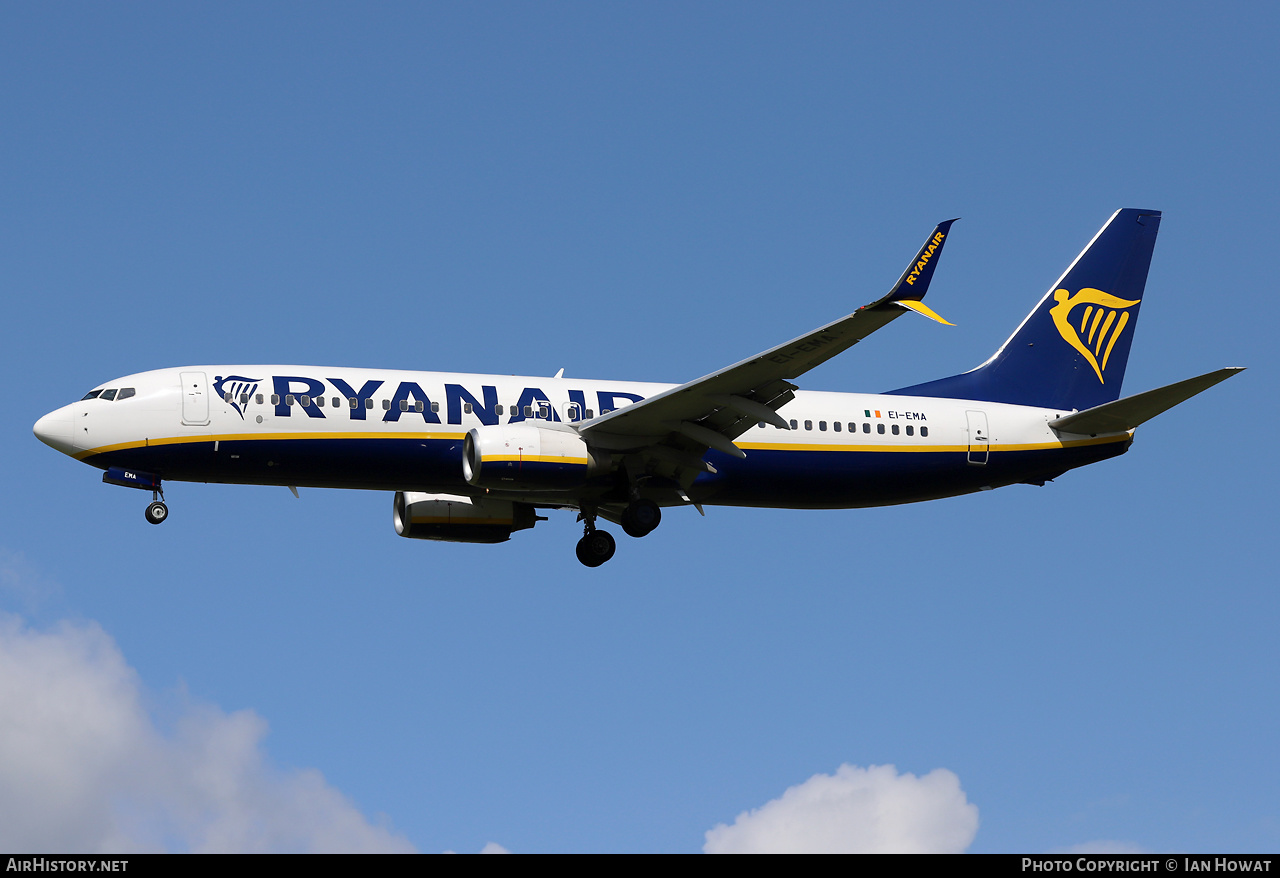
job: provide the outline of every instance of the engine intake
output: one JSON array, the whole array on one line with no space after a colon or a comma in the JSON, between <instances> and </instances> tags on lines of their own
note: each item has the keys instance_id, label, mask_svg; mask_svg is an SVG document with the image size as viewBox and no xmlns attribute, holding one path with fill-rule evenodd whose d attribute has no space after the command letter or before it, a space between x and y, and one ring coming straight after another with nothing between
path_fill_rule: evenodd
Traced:
<instances>
[{"instance_id":1,"label":"engine intake","mask_svg":"<svg viewBox=\"0 0 1280 878\"><path fill-rule=\"evenodd\" d=\"M507 541L514 531L532 528L538 519L532 505L488 498L476 498L454 495L411 492L396 492L394 499L394 525L397 534L406 538L473 543L497 543Z\"/></svg>"},{"instance_id":2,"label":"engine intake","mask_svg":"<svg viewBox=\"0 0 1280 878\"><path fill-rule=\"evenodd\" d=\"M560 491L581 487L589 477L607 472L609 467L608 456L597 453L575 432L550 429L526 423L475 427L466 435L463 458L463 476L473 486L508 491Z\"/></svg>"}]
</instances>

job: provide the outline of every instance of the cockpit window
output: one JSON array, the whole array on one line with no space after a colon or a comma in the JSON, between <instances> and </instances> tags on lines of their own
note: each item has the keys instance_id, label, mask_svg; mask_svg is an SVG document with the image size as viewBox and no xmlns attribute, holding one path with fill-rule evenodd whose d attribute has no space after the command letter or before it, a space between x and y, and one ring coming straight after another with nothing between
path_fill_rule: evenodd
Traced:
<instances>
[{"instance_id":1,"label":"cockpit window","mask_svg":"<svg viewBox=\"0 0 1280 878\"><path fill-rule=\"evenodd\" d=\"M131 387L127 387L125 388L121 388L116 398L117 401L123 400L132 397L136 395L136 389Z\"/></svg>"},{"instance_id":2,"label":"cockpit window","mask_svg":"<svg viewBox=\"0 0 1280 878\"><path fill-rule=\"evenodd\" d=\"M81 401L92 399L98 397L100 393L101 395L102 389L94 390L89 392L83 397Z\"/></svg>"},{"instance_id":3,"label":"cockpit window","mask_svg":"<svg viewBox=\"0 0 1280 878\"><path fill-rule=\"evenodd\" d=\"M103 391L98 398L102 400L114 400L117 393L117 389L108 389Z\"/></svg>"}]
</instances>

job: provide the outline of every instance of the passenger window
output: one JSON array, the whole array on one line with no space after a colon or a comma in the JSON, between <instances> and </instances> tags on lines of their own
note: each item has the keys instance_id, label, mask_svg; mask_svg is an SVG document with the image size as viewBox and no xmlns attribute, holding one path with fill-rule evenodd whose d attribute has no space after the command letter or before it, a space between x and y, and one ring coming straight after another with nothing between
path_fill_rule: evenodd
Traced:
<instances>
[{"instance_id":1,"label":"passenger window","mask_svg":"<svg viewBox=\"0 0 1280 878\"><path fill-rule=\"evenodd\" d=\"M819 431L825 432L827 429L827 421L819 421Z\"/></svg>"},{"instance_id":2,"label":"passenger window","mask_svg":"<svg viewBox=\"0 0 1280 878\"><path fill-rule=\"evenodd\" d=\"M893 424L891 427L891 431L893 435L899 435L900 431L899 425Z\"/></svg>"},{"instance_id":3,"label":"passenger window","mask_svg":"<svg viewBox=\"0 0 1280 878\"><path fill-rule=\"evenodd\" d=\"M271 394L270 400L272 405L280 405L280 398L278 394Z\"/></svg>"},{"instance_id":4,"label":"passenger window","mask_svg":"<svg viewBox=\"0 0 1280 878\"><path fill-rule=\"evenodd\" d=\"M588 408L585 415L586 419L591 420L594 416L593 410Z\"/></svg>"},{"instance_id":5,"label":"passenger window","mask_svg":"<svg viewBox=\"0 0 1280 878\"><path fill-rule=\"evenodd\" d=\"M425 409L424 403L421 401L416 401L414 407L414 411L418 413L423 413ZM433 412L438 404L433 403Z\"/></svg>"},{"instance_id":6,"label":"passenger window","mask_svg":"<svg viewBox=\"0 0 1280 878\"><path fill-rule=\"evenodd\" d=\"M263 398L264 400L263 394L257 394L255 400L258 405L263 404ZM274 398L273 401L274 404Z\"/></svg>"},{"instance_id":7,"label":"passenger window","mask_svg":"<svg viewBox=\"0 0 1280 878\"><path fill-rule=\"evenodd\" d=\"M399 410L402 412L408 412L408 401L403 399L399 401Z\"/></svg>"},{"instance_id":8,"label":"passenger window","mask_svg":"<svg viewBox=\"0 0 1280 878\"><path fill-rule=\"evenodd\" d=\"M877 424L877 433L883 435L885 432L885 425L882 423Z\"/></svg>"},{"instance_id":9,"label":"passenger window","mask_svg":"<svg viewBox=\"0 0 1280 878\"><path fill-rule=\"evenodd\" d=\"M833 422L832 426L835 433L841 431L841 422Z\"/></svg>"},{"instance_id":10,"label":"passenger window","mask_svg":"<svg viewBox=\"0 0 1280 878\"><path fill-rule=\"evenodd\" d=\"M469 402L464 403L463 409L465 414L471 414L473 410L473 405ZM438 409L438 403L432 403L433 411Z\"/></svg>"},{"instance_id":11,"label":"passenger window","mask_svg":"<svg viewBox=\"0 0 1280 878\"><path fill-rule=\"evenodd\" d=\"M871 433L871 427L870 423L863 423L862 428L864 433ZM880 431L883 432L883 429Z\"/></svg>"},{"instance_id":12,"label":"passenger window","mask_svg":"<svg viewBox=\"0 0 1280 878\"><path fill-rule=\"evenodd\" d=\"M504 406L501 404L497 404L495 407L495 413L500 416L504 414Z\"/></svg>"},{"instance_id":13,"label":"passenger window","mask_svg":"<svg viewBox=\"0 0 1280 878\"><path fill-rule=\"evenodd\" d=\"M533 412L532 406L527 405L523 407L523 417L528 418L532 416Z\"/></svg>"},{"instance_id":14,"label":"passenger window","mask_svg":"<svg viewBox=\"0 0 1280 878\"><path fill-rule=\"evenodd\" d=\"M228 391L223 394L224 402L229 403L233 402L233 393L230 391Z\"/></svg>"},{"instance_id":15,"label":"passenger window","mask_svg":"<svg viewBox=\"0 0 1280 878\"><path fill-rule=\"evenodd\" d=\"M550 411L549 407L545 406L541 406L539 410L539 418L544 419L550 419Z\"/></svg>"},{"instance_id":16,"label":"passenger window","mask_svg":"<svg viewBox=\"0 0 1280 878\"><path fill-rule=\"evenodd\" d=\"M757 426L762 429L766 427L766 423L764 422L758 422Z\"/></svg>"},{"instance_id":17,"label":"passenger window","mask_svg":"<svg viewBox=\"0 0 1280 878\"><path fill-rule=\"evenodd\" d=\"M312 398L308 395L301 395L301 405L303 408L307 408L311 406L312 402Z\"/></svg>"},{"instance_id":18,"label":"passenger window","mask_svg":"<svg viewBox=\"0 0 1280 878\"><path fill-rule=\"evenodd\" d=\"M288 394L285 398L285 404L288 406L293 406L295 403L295 398L293 394Z\"/></svg>"},{"instance_id":19,"label":"passenger window","mask_svg":"<svg viewBox=\"0 0 1280 878\"><path fill-rule=\"evenodd\" d=\"M914 427L911 425L907 425L905 428L906 436L914 436Z\"/></svg>"},{"instance_id":20,"label":"passenger window","mask_svg":"<svg viewBox=\"0 0 1280 878\"><path fill-rule=\"evenodd\" d=\"M331 401L333 407L336 408L340 407L342 404L342 399L338 397L333 397Z\"/></svg>"},{"instance_id":21,"label":"passenger window","mask_svg":"<svg viewBox=\"0 0 1280 878\"><path fill-rule=\"evenodd\" d=\"M391 408L391 399L384 399L382 402L382 407L384 411L389 411Z\"/></svg>"},{"instance_id":22,"label":"passenger window","mask_svg":"<svg viewBox=\"0 0 1280 878\"><path fill-rule=\"evenodd\" d=\"M857 432L857 425L853 422L849 422L848 427L848 431L852 433Z\"/></svg>"},{"instance_id":23,"label":"passenger window","mask_svg":"<svg viewBox=\"0 0 1280 878\"><path fill-rule=\"evenodd\" d=\"M790 428L795 431L798 427L798 423L796 419L791 419L789 422Z\"/></svg>"},{"instance_id":24,"label":"passenger window","mask_svg":"<svg viewBox=\"0 0 1280 878\"><path fill-rule=\"evenodd\" d=\"M315 398L315 403L317 407L324 407L325 403L325 399L322 395Z\"/></svg>"},{"instance_id":25,"label":"passenger window","mask_svg":"<svg viewBox=\"0 0 1280 878\"><path fill-rule=\"evenodd\" d=\"M93 399L99 396L103 392L100 390L94 390L89 392L83 397L81 401Z\"/></svg>"},{"instance_id":26,"label":"passenger window","mask_svg":"<svg viewBox=\"0 0 1280 878\"><path fill-rule=\"evenodd\" d=\"M241 405L248 405L250 397L249 393L241 393L239 401Z\"/></svg>"},{"instance_id":27,"label":"passenger window","mask_svg":"<svg viewBox=\"0 0 1280 878\"><path fill-rule=\"evenodd\" d=\"M117 390L115 389L108 389L103 391L98 398L100 399L109 401L114 400Z\"/></svg>"},{"instance_id":28,"label":"passenger window","mask_svg":"<svg viewBox=\"0 0 1280 878\"><path fill-rule=\"evenodd\" d=\"M566 409L566 413L569 420L575 422L579 420L579 410L577 404L571 404Z\"/></svg>"},{"instance_id":29,"label":"passenger window","mask_svg":"<svg viewBox=\"0 0 1280 878\"><path fill-rule=\"evenodd\" d=\"M349 397L348 402L349 408L354 409L358 407L358 397ZM372 400L367 400L370 402Z\"/></svg>"},{"instance_id":30,"label":"passenger window","mask_svg":"<svg viewBox=\"0 0 1280 878\"><path fill-rule=\"evenodd\" d=\"M923 437L928 437L928 428L923 425L920 429L920 435Z\"/></svg>"},{"instance_id":31,"label":"passenger window","mask_svg":"<svg viewBox=\"0 0 1280 878\"><path fill-rule=\"evenodd\" d=\"M136 392L135 388L127 387L121 389L116 399L118 401L136 396Z\"/></svg>"},{"instance_id":32,"label":"passenger window","mask_svg":"<svg viewBox=\"0 0 1280 878\"><path fill-rule=\"evenodd\" d=\"M434 414L439 412L439 402L431 402L431 410ZM418 410L419 412L423 411L420 403Z\"/></svg>"}]
</instances>

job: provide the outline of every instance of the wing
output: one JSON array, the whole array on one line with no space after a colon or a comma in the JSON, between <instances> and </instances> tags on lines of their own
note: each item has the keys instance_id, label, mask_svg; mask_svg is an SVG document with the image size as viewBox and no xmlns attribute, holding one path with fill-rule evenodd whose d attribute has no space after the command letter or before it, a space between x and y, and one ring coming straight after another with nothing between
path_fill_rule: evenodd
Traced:
<instances>
[{"instance_id":1,"label":"wing","mask_svg":"<svg viewBox=\"0 0 1280 878\"><path fill-rule=\"evenodd\" d=\"M776 411L795 397L792 380L840 353L910 309L943 323L947 322L922 303L953 220L939 223L895 286L885 296L832 323L714 373L595 418L580 426L580 432L595 446L613 451L641 453L647 463L666 463L662 468L686 485L701 471L715 471L701 459L709 447L741 458L746 456L732 441L758 422L766 422L787 430L787 423Z\"/></svg>"}]
</instances>

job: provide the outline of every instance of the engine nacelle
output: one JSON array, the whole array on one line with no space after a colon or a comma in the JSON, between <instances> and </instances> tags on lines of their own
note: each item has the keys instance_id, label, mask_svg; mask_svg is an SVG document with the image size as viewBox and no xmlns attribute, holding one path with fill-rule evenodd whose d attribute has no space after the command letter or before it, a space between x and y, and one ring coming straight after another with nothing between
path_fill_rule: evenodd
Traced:
<instances>
[{"instance_id":1,"label":"engine nacelle","mask_svg":"<svg viewBox=\"0 0 1280 878\"><path fill-rule=\"evenodd\" d=\"M532 528L538 519L532 506L509 501L453 495L412 492L397 492L394 496L394 526L398 535L409 538L472 543L495 543L507 541L514 531Z\"/></svg>"},{"instance_id":2,"label":"engine nacelle","mask_svg":"<svg viewBox=\"0 0 1280 878\"><path fill-rule=\"evenodd\" d=\"M550 429L525 422L474 428L466 435L463 458L463 476L473 486L506 491L560 491L581 487L589 477L608 471L608 456L594 451L576 432Z\"/></svg>"}]
</instances>

